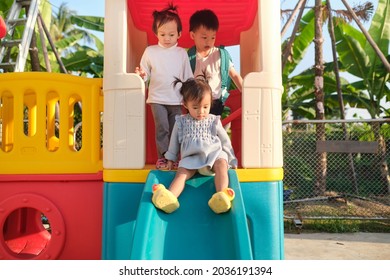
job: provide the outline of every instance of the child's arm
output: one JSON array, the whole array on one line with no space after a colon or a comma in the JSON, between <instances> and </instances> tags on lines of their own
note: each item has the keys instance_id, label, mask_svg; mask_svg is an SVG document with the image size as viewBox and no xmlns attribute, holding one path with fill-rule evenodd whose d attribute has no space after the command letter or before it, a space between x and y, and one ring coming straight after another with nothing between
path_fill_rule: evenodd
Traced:
<instances>
[{"instance_id":1,"label":"child's arm","mask_svg":"<svg viewBox=\"0 0 390 280\"><path fill-rule=\"evenodd\" d=\"M141 58L140 64L141 65L135 68L135 73L139 75L145 82L149 79L151 74L150 71L151 71L150 68L151 63L149 57L149 52L148 48L146 48Z\"/></svg>"},{"instance_id":2,"label":"child's arm","mask_svg":"<svg viewBox=\"0 0 390 280\"><path fill-rule=\"evenodd\" d=\"M137 74L143 79L145 79L146 74L140 67L136 67L135 72Z\"/></svg>"},{"instance_id":3,"label":"child's arm","mask_svg":"<svg viewBox=\"0 0 390 280\"><path fill-rule=\"evenodd\" d=\"M230 67L229 71L229 75L232 80L239 90L242 92L242 86L243 80L240 74L236 71L234 67Z\"/></svg>"}]
</instances>

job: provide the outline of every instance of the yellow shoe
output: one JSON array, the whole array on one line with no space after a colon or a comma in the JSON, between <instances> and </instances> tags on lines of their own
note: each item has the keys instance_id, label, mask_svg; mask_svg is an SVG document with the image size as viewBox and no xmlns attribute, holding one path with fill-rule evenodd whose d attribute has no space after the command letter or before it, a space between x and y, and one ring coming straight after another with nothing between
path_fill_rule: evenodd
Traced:
<instances>
[{"instance_id":1,"label":"yellow shoe","mask_svg":"<svg viewBox=\"0 0 390 280\"><path fill-rule=\"evenodd\" d=\"M153 192L152 201L156 208L157 208L167 213L171 213L175 211L180 205L177 198L173 195L173 193L166 189L164 185L160 184L157 184L153 185Z\"/></svg>"},{"instance_id":2,"label":"yellow shoe","mask_svg":"<svg viewBox=\"0 0 390 280\"><path fill-rule=\"evenodd\" d=\"M233 189L228 188L224 190L216 193L215 193L208 202L209 207L217 214L223 213L229 211L231 207L231 201L235 198L235 194Z\"/></svg>"}]
</instances>

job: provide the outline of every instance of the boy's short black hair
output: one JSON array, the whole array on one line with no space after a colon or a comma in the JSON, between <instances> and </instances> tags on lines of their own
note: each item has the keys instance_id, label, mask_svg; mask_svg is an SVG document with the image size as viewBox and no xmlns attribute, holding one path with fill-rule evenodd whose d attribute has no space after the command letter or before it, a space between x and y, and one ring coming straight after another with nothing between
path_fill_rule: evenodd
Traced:
<instances>
[{"instance_id":1,"label":"boy's short black hair","mask_svg":"<svg viewBox=\"0 0 390 280\"><path fill-rule=\"evenodd\" d=\"M206 29L217 31L218 31L219 27L219 22L218 18L215 13L211 10L207 9L202 9L204 10L199 10L194 13L190 18L190 31L194 32L203 25Z\"/></svg>"}]
</instances>

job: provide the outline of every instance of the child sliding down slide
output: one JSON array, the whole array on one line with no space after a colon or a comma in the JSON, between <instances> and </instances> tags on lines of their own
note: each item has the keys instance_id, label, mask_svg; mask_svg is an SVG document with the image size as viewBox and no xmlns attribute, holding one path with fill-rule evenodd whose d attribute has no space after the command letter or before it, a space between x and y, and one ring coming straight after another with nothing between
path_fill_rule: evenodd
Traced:
<instances>
[{"instance_id":1,"label":"child sliding down slide","mask_svg":"<svg viewBox=\"0 0 390 280\"><path fill-rule=\"evenodd\" d=\"M237 161L228 135L222 125L219 117L210 113L212 102L212 91L205 78L195 78L191 78L184 82L179 79L175 79L174 86L181 82L182 86L180 92L183 97L183 105L188 110L188 114L176 116L176 122L172 132L169 148L165 155L168 162L168 169L172 169L173 163L177 161L180 152L181 158L176 175L168 190L161 184L153 186L153 194L152 201L155 206L167 213L171 213L176 210L180 206L178 198L184 189L186 181L198 172L203 175L210 176L214 176L216 192L211 198L208 203L211 209L217 214L227 212L231 207L231 202L234 198L234 191L229 187L228 168L237 168Z\"/></svg>"}]
</instances>

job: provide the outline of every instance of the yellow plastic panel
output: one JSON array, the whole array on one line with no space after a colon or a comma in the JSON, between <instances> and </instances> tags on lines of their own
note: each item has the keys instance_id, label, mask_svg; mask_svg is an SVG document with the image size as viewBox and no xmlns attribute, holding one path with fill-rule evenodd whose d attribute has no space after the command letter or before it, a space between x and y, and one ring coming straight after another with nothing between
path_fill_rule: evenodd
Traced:
<instances>
[{"instance_id":1,"label":"yellow plastic panel","mask_svg":"<svg viewBox=\"0 0 390 280\"><path fill-rule=\"evenodd\" d=\"M150 171L150 170L154 169L154 166L145 166L144 169L135 170L115 169L117 170L103 169L103 180L106 182L121 182L144 183ZM262 182L279 181L283 180L283 168L260 168L258 169L236 169L237 174L240 182Z\"/></svg>"},{"instance_id":2,"label":"yellow plastic panel","mask_svg":"<svg viewBox=\"0 0 390 280\"><path fill-rule=\"evenodd\" d=\"M83 78L65 74L29 72L31 73L4 73L0 75L0 98L1 102L0 121L1 129L0 174L48 174L95 173L102 170L101 147L101 115L103 99L102 92L102 79ZM82 130L81 134L82 148L78 150L75 146L75 109L79 101L82 105Z\"/></svg>"}]
</instances>

